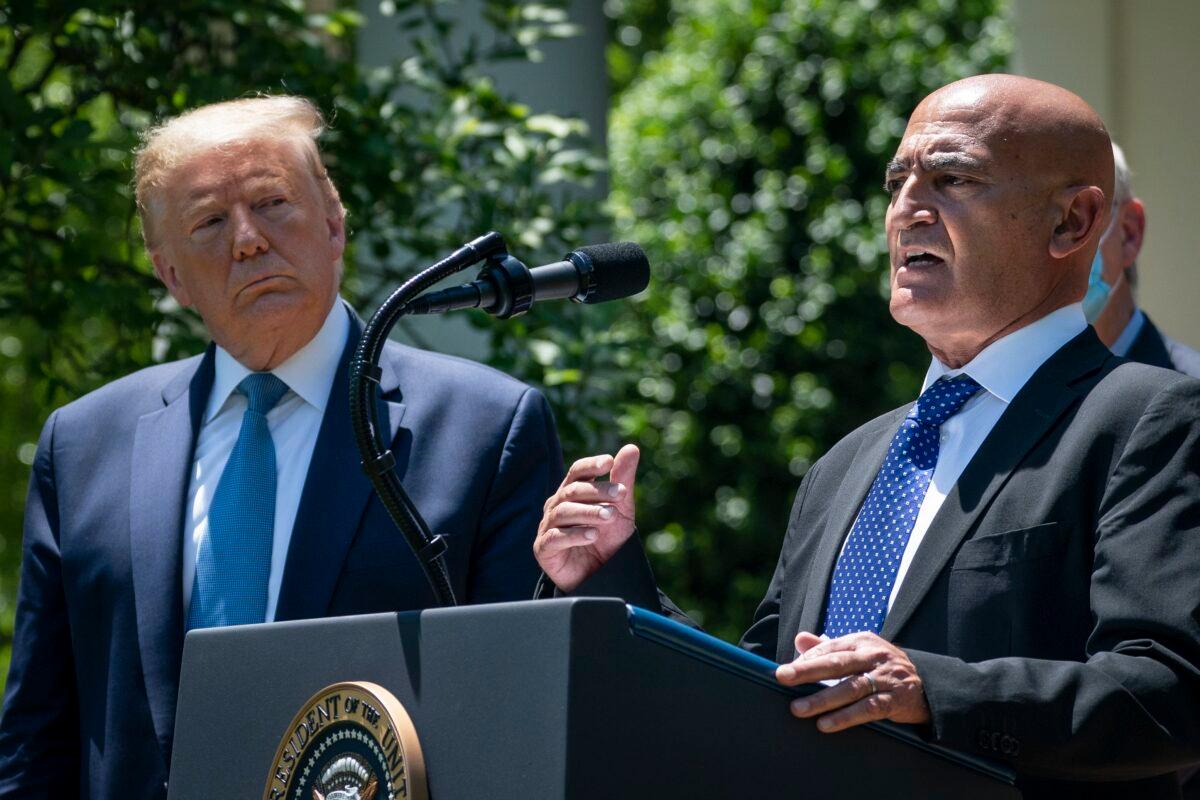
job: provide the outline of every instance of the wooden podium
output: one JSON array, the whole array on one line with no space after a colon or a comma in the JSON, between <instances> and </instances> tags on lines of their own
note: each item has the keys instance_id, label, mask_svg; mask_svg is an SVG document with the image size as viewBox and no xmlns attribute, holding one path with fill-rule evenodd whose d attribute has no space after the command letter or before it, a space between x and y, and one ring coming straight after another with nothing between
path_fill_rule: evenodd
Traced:
<instances>
[{"instance_id":1,"label":"wooden podium","mask_svg":"<svg viewBox=\"0 0 1200 800\"><path fill-rule=\"evenodd\" d=\"M818 798L897 797L997 799L1019 797L1010 774L986 762L928 744L908 729L883 722L828 736L788 713L788 697L803 692L776 685L772 663L671 621L611 599L581 598L441 609L194 631L186 639L168 799L263 798L277 752L296 713L325 686L346 681L367 681L385 688L403 704L419 738L431 797L435 800L530 798L700 798L789 796Z\"/></svg>"}]
</instances>

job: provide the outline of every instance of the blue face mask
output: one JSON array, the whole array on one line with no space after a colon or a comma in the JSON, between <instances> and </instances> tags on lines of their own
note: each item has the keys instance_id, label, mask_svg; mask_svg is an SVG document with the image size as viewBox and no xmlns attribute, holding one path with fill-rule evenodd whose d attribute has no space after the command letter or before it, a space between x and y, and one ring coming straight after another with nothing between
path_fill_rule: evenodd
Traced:
<instances>
[{"instance_id":1,"label":"blue face mask","mask_svg":"<svg viewBox=\"0 0 1200 800\"><path fill-rule=\"evenodd\" d=\"M1103 260L1098 248L1094 258L1089 275L1087 291L1083 300L1083 311L1089 324L1094 323L1105 307L1107 303L1112 290L1111 286L1103 280Z\"/></svg>"}]
</instances>

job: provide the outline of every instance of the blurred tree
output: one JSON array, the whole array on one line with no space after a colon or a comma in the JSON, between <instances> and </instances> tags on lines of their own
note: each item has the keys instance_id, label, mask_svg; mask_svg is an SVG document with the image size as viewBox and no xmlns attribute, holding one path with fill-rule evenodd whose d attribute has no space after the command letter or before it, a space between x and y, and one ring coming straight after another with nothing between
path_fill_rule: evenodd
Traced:
<instances>
[{"instance_id":1,"label":"blurred tree","mask_svg":"<svg viewBox=\"0 0 1200 800\"><path fill-rule=\"evenodd\" d=\"M603 8L609 21L609 42L606 53L608 75L612 97L617 98L636 79L647 56L660 50L674 18L673 3L660 0L605 0Z\"/></svg>"},{"instance_id":2,"label":"blurred tree","mask_svg":"<svg viewBox=\"0 0 1200 800\"><path fill-rule=\"evenodd\" d=\"M719 634L734 639L746 626L770 578L798 481L815 459L849 430L915 396L928 356L917 338L890 320L886 307L887 251L882 225L888 199L880 187L885 163L894 151L911 108L929 91L959 77L998 69L1011 47L1001 0L691 0L677 4L660 53L650 55L611 113L610 140L614 224L618 235L644 244L655 270L651 288L613 327L639 342L637 357L625 354L638 382L621 416L622 433L644 447L638 490L639 521L661 581L674 598Z\"/></svg>"},{"instance_id":3,"label":"blurred tree","mask_svg":"<svg viewBox=\"0 0 1200 800\"><path fill-rule=\"evenodd\" d=\"M383 0L379 9L392 20L403 60L386 68L365 71L355 62L355 33L362 20L351 2L307 4L301 0L209 0L205 2L55 2L37 0L0 5L0 267L0 664L6 673L17 571L24 492L38 431L50 409L135 368L199 351L205 339L197 317L176 307L158 284L143 253L132 197L130 152L149 123L199 105L260 92L308 95L323 108L333 125L322 145L346 206L352 232L346 289L351 298L365 301L484 230L522 231L510 244L530 259L554 260L573 247L598 213L569 189L587 181L603 165L586 147L580 122L537 113L500 95L485 71L493 61L535 58L540 41L574 35L560 1L477 0L488 25L488 36L455 37L455 19L463 10L455 0ZM519 327L532 347L508 338L497 359L511 368L546 385L560 408L587 393L570 358L585 348L555 346L554 326L579 323L533 315ZM567 441L582 449L585 417L563 424Z\"/></svg>"}]
</instances>

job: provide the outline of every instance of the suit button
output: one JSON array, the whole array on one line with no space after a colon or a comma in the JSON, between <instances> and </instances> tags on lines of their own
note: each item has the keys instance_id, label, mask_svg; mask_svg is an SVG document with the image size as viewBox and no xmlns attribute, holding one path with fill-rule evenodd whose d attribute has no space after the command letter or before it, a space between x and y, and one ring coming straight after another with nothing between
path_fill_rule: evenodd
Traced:
<instances>
[{"instance_id":1,"label":"suit button","mask_svg":"<svg viewBox=\"0 0 1200 800\"><path fill-rule=\"evenodd\" d=\"M989 734L986 730L980 729L978 732L977 743L980 748L986 750L990 750L990 739Z\"/></svg>"},{"instance_id":2,"label":"suit button","mask_svg":"<svg viewBox=\"0 0 1200 800\"><path fill-rule=\"evenodd\" d=\"M1012 740L1012 745L1010 754L1013 758L1019 755L1020 749L1020 745L1019 740L1014 737Z\"/></svg>"},{"instance_id":3,"label":"suit button","mask_svg":"<svg viewBox=\"0 0 1200 800\"><path fill-rule=\"evenodd\" d=\"M1007 735L1001 736L1000 745L1000 750L1003 755L1011 755L1012 745L1012 738Z\"/></svg>"},{"instance_id":4,"label":"suit button","mask_svg":"<svg viewBox=\"0 0 1200 800\"><path fill-rule=\"evenodd\" d=\"M998 732L992 732L991 734L990 749L995 752L1000 752L1000 746L1001 734Z\"/></svg>"}]
</instances>

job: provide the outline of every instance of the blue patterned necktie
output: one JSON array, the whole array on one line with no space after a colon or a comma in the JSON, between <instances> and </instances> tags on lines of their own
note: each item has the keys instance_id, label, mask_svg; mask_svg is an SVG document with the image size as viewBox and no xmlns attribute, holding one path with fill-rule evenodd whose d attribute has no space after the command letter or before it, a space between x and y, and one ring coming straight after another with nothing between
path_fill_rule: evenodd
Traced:
<instances>
[{"instance_id":1,"label":"blue patterned necktie","mask_svg":"<svg viewBox=\"0 0 1200 800\"><path fill-rule=\"evenodd\" d=\"M187 621L188 629L263 622L265 618L272 551L276 493L276 466L275 451L266 416L288 389L286 384L271 373L252 373L242 380L236 391L246 396L248 401L237 440L222 474L208 511L208 532L198 549L195 574Z\"/></svg>"},{"instance_id":2,"label":"blue patterned necktie","mask_svg":"<svg viewBox=\"0 0 1200 800\"><path fill-rule=\"evenodd\" d=\"M880 632L901 560L932 477L938 459L940 426L958 411L982 387L968 376L962 375L954 379L940 378L920 396L892 439L887 455L873 483L834 569L825 616L824 633L833 638L860 631Z\"/></svg>"}]
</instances>

